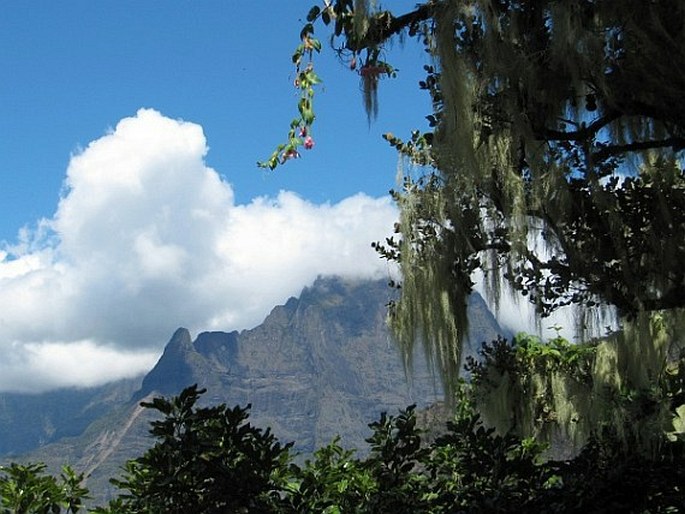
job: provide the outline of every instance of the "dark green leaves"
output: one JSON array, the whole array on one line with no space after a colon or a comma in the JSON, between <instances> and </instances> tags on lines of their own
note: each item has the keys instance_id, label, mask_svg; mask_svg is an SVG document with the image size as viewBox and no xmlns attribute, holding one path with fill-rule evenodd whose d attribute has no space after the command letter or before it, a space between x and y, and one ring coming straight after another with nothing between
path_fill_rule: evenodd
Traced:
<instances>
[{"instance_id":1,"label":"dark green leaves","mask_svg":"<svg viewBox=\"0 0 685 514\"><path fill-rule=\"evenodd\" d=\"M313 6L310 10L307 16L307 21L311 23L311 22L315 21L321 12L321 9L317 6Z\"/></svg>"},{"instance_id":2,"label":"dark green leaves","mask_svg":"<svg viewBox=\"0 0 685 514\"><path fill-rule=\"evenodd\" d=\"M269 431L256 428L247 422L249 406L229 408L224 405L197 408L196 403L204 391L193 386L186 389L178 396L169 400L158 398L142 405L165 414L162 420L152 422L151 434L158 440L156 444L141 457L128 463L123 478L112 481L118 488L128 491L122 498L126 512L193 513L234 512L272 512L282 484L279 475L289 460L290 444L281 445Z\"/></svg>"},{"instance_id":3,"label":"dark green leaves","mask_svg":"<svg viewBox=\"0 0 685 514\"><path fill-rule=\"evenodd\" d=\"M248 421L248 408L219 406L197 407L201 392L195 385L172 399L156 398L145 405L166 414L151 427L157 442L142 456L126 463L123 478L111 481L123 491L106 506L91 511L95 514L211 514L240 512L264 514L329 513L388 513L407 514L471 512L517 513L522 512L675 512L685 501L682 484L685 479L685 447L678 441L651 458L623 452L609 436L593 439L576 458L561 462L544 460L545 445L532 438L521 439L512 433L500 434L485 426L474 406L471 388L461 381L452 418L444 427L441 421L430 420L411 406L395 415L383 414L370 425L369 454L360 458L355 450L345 449L337 439L316 451L303 465L294 465L288 445L282 446L269 431L253 427ZM59 479L44 474L43 464L14 465L0 469L0 514L74 514L80 511L87 492L80 484L83 478L66 467ZM435 435L429 438L422 428L428 426Z\"/></svg>"},{"instance_id":4,"label":"dark green leaves","mask_svg":"<svg viewBox=\"0 0 685 514\"><path fill-rule=\"evenodd\" d=\"M331 20L330 8L327 8L322 12L321 16L322 20L325 25L329 25Z\"/></svg>"},{"instance_id":5,"label":"dark green leaves","mask_svg":"<svg viewBox=\"0 0 685 514\"><path fill-rule=\"evenodd\" d=\"M83 474L77 474L68 466L63 467L62 472L59 478L45 473L46 466L42 464L19 464L13 463L8 466L0 467L0 505L2 514L59 514L63 512L67 514L73 514L79 512L83 505L83 501L88 498L88 490L81 485L84 479Z\"/></svg>"}]
</instances>

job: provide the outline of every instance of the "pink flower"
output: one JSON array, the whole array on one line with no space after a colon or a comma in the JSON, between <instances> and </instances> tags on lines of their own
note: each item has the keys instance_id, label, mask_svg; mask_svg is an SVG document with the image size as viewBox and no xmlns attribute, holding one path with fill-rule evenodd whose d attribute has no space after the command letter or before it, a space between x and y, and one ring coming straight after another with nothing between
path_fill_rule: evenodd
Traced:
<instances>
[{"instance_id":1,"label":"pink flower","mask_svg":"<svg viewBox=\"0 0 685 514\"><path fill-rule=\"evenodd\" d=\"M307 136L304 141L304 148L308 150L312 149L314 147L315 143L312 137L311 136Z\"/></svg>"},{"instance_id":2,"label":"pink flower","mask_svg":"<svg viewBox=\"0 0 685 514\"><path fill-rule=\"evenodd\" d=\"M281 162L284 163L288 160L291 159L295 159L300 157L299 153L296 150L292 149L288 151L283 153L281 157Z\"/></svg>"}]
</instances>

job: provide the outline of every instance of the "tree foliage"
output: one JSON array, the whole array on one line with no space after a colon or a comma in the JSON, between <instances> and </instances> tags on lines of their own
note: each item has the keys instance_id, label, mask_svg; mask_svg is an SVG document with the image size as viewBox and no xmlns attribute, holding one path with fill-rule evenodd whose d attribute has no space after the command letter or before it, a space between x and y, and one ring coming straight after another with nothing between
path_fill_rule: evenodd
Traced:
<instances>
[{"instance_id":1,"label":"tree foliage","mask_svg":"<svg viewBox=\"0 0 685 514\"><path fill-rule=\"evenodd\" d=\"M65 465L59 477L45 473L46 465L33 463L25 464L14 463L8 466L0 467L0 513L5 514L59 514L63 512L67 514L74 514L79 512L88 496L88 491L82 485L83 475L75 473L71 467Z\"/></svg>"},{"instance_id":2,"label":"tree foliage","mask_svg":"<svg viewBox=\"0 0 685 514\"><path fill-rule=\"evenodd\" d=\"M418 85L430 94L434 109L427 117L432 129L427 133L415 132L405 141L389 133L385 138L406 158L409 168L401 189L394 194L402 212L397 237L376 246L384 257L399 261L403 277L401 298L393 310L393 326L406 355L422 339L450 391L457 382L461 343L467 330L466 297L472 290L475 270L484 272L491 298L498 301L503 285L528 297L542 318L567 305L579 307L580 328L610 312L616 312L624 326L647 318L641 314L685 307L685 273L681 264L685 251L685 179L681 156L685 145L685 6L681 1L601 0L538 1L502 0L428 0L407 13L393 13L367 1L334 0L309 12L305 42L312 39L317 21L328 27L334 52L360 75L369 114L376 112L375 93L379 79L395 72L385 60L386 49L396 38L416 37L427 50L426 79Z\"/></svg>"},{"instance_id":3,"label":"tree foliage","mask_svg":"<svg viewBox=\"0 0 685 514\"><path fill-rule=\"evenodd\" d=\"M561 461L549 460L546 445L511 432L501 434L484 424L474 402L472 386L460 382L453 416L436 437L429 438L421 427L414 405L394 415L383 414L369 426L368 450L362 458L357 451L342 448L338 439L321 448L302 464L295 464L293 455L270 434L247 423L248 409L219 406L204 408L195 406L202 392L193 386L171 399L157 398L145 405L163 415L151 424L157 443L142 456L127 462L122 478L112 480L121 492L105 506L91 509L92 514L123 514L175 512L222 513L232 512L293 514L298 513L423 513L616 512L655 513L678 512L685 506L684 475L685 440L679 436L670 439L669 446L652 456L631 452L606 433L592 437L576 457ZM80 485L83 478L66 468L60 479L45 474L42 464L11 465L0 478L0 505L6 514L52 514L81 512L88 491ZM568 347L557 340L546 352L541 343L529 341L514 350L532 357L536 365L560 359L576 362L570 355L559 357L558 348L567 353ZM487 350L489 367L512 361L510 346L496 345Z\"/></svg>"},{"instance_id":4,"label":"tree foliage","mask_svg":"<svg viewBox=\"0 0 685 514\"><path fill-rule=\"evenodd\" d=\"M261 457L262 452L242 451L253 446L255 430L234 431L237 425L245 426L246 409L228 409L223 405L204 410L193 407L200 393L193 386L171 400L157 399L147 405L165 414L163 420L152 423L159 442L142 457L127 463L124 480L112 480L126 492L110 502L109 506L95 511L101 514L127 514L139 512L181 512L368 513L537 512L601 512L615 510L630 512L668 512L685 501L679 486L682 475L682 447L675 458L663 451L656 460L637 455L617 468L615 459L623 449L599 438L572 461L558 462L544 459L545 446L530 438L522 438L510 433L502 435L484 425L475 408L470 386L461 382L454 417L435 440L428 440L419 426L414 405L393 416L382 413L378 420L370 424L369 453L362 459L355 450L344 449L337 438L299 466L285 449L274 459ZM213 424L212 436L227 441L223 453L243 454L254 473L246 475L243 459L223 459L223 465L209 467L205 446L192 441L205 440L205 426ZM177 435L182 424L186 450L167 444L171 426ZM193 413L201 412L202 423L179 424L178 412ZM225 423L223 419L226 412L240 413L237 423ZM259 486L248 485L257 472ZM196 471L197 478L188 476L190 468ZM268 436L268 445L274 449L274 440ZM646 487L630 489L640 482Z\"/></svg>"},{"instance_id":5,"label":"tree foliage","mask_svg":"<svg viewBox=\"0 0 685 514\"><path fill-rule=\"evenodd\" d=\"M564 450L563 455L575 455L592 439L610 439L623 445L624 450L650 457L664 453L672 441L684 440L678 412L683 412L685 401L685 351L672 358L642 359L638 350L626 342L620 333L607 340L573 345L559 336L547 342L526 334L518 334L511 343L501 338L483 346L481 360L470 358L466 367L471 377L479 410L488 424L519 435L543 441L553 441ZM649 337L662 341L655 346L663 352L667 347L664 343L667 339L655 325ZM641 373L618 373L617 369L639 368ZM664 363L658 368L649 368L651 361Z\"/></svg>"},{"instance_id":6,"label":"tree foliage","mask_svg":"<svg viewBox=\"0 0 685 514\"><path fill-rule=\"evenodd\" d=\"M178 396L171 399L157 398L141 405L157 411L164 416L161 420L152 422L151 434L158 440L142 457L127 462L123 478L112 480L120 489L127 491L112 508L114 512L137 513L168 513L270 512L278 501L281 484L280 475L289 459L290 444L282 445L269 431L254 427L247 421L249 408L229 408L225 405L210 407L195 407L203 391L193 386L186 389Z\"/></svg>"}]
</instances>

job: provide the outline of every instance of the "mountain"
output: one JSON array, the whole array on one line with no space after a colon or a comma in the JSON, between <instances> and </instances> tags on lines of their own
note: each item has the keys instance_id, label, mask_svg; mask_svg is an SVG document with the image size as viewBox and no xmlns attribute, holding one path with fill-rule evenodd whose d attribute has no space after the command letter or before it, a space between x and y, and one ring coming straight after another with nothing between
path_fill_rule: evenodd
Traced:
<instances>
[{"instance_id":1,"label":"mountain","mask_svg":"<svg viewBox=\"0 0 685 514\"><path fill-rule=\"evenodd\" d=\"M202 400L206 404L251 405L250 422L261 427L269 427L282 442L294 441L297 450L306 455L339 434L345 447L362 447L369 432L367 425L383 411L394 412L415 402L421 408L441 399L439 387L429 370L422 351L416 351L412 376L407 380L402 360L385 324L387 302L391 299L392 291L384 281L353 280L330 277L319 279L296 298L274 308L261 325L241 332L203 332L193 340L188 330L180 328L173 334L156 366L138 383L139 387L124 400L99 405L96 417L85 426L94 401L71 400L72 419L80 420L69 433L64 427L58 440L54 431L48 441L22 460L45 461L55 470L60 464L68 463L89 475L88 486L100 496L109 494L107 479L118 474L118 469L126 459L140 455L152 442L147 433L152 414L139 406L140 401L161 395L173 395L194 382L208 389ZM473 294L470 304L470 342L495 339L500 329L481 297Z\"/></svg>"},{"instance_id":2,"label":"mountain","mask_svg":"<svg viewBox=\"0 0 685 514\"><path fill-rule=\"evenodd\" d=\"M64 438L79 435L94 421L109 412L112 408L128 401L139 388L143 377L122 380L99 387L61 389L40 394L22 393L0 393L0 456L8 457L20 455Z\"/></svg>"}]
</instances>

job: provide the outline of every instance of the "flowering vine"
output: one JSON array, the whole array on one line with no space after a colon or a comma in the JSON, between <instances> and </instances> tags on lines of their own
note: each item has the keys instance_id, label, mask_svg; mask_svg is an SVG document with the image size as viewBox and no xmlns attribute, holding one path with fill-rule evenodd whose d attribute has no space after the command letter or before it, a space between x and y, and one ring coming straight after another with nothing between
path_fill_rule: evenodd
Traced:
<instances>
[{"instance_id":1,"label":"flowering vine","mask_svg":"<svg viewBox=\"0 0 685 514\"><path fill-rule=\"evenodd\" d=\"M314 35L314 23L320 20L327 26L333 23L334 29L333 39L344 36L344 44L334 50L342 61L346 62L350 70L354 71L360 76L366 111L370 118L377 114L377 90L379 80L384 77L395 77L397 70L381 59L381 50L378 46L367 41L365 34L370 31L367 23L359 20L365 20L369 13L364 9L356 10L359 6L350 0L339 0L335 2L324 0L323 7L315 6L308 11L306 23L300 33L300 42L292 56L292 61L296 68L295 88L299 90L298 115L291 122L286 142L280 144L266 161L258 162L258 166L272 170L292 159L300 157L299 149L311 150L316 144L312 134L312 127L315 117L313 106L316 86L322 82L314 70L313 55L321 51L322 44ZM386 27L390 21L387 12L380 11L366 21L380 27ZM366 27L366 31L363 35L359 30L360 25ZM362 52L366 53L362 59Z\"/></svg>"},{"instance_id":2,"label":"flowering vine","mask_svg":"<svg viewBox=\"0 0 685 514\"><path fill-rule=\"evenodd\" d=\"M314 52L319 53L321 49L321 42L314 37L314 29L313 22L321 15L321 10L317 5L308 12L307 21L300 34L300 43L293 54L292 61L296 68L296 77L293 83L295 88L300 91L300 97L298 103L298 116L291 121L287 142L278 145L276 149L266 161L258 162L258 166L272 170L289 160L300 156L298 149L303 146L306 150L312 149L315 143L311 133L311 127L315 119L313 104L315 92L314 87L322 82L314 70L313 59Z\"/></svg>"}]
</instances>

